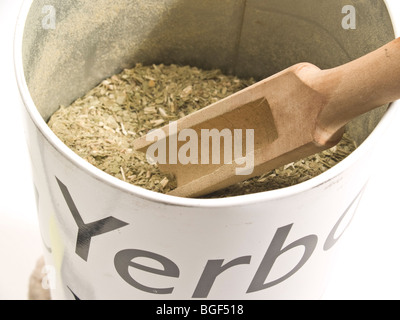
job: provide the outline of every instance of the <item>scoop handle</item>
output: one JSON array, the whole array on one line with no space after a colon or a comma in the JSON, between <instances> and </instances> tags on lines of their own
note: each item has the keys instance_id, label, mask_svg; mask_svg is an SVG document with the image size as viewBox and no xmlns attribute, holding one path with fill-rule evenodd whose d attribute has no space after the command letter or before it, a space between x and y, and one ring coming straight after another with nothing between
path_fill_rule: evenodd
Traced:
<instances>
[{"instance_id":1,"label":"scoop handle","mask_svg":"<svg viewBox=\"0 0 400 320\"><path fill-rule=\"evenodd\" d=\"M332 140L342 129L348 122L357 117L378 107L394 101L400 98L400 38L391 42L371 53L351 62L335 68L321 71L316 77L313 82L314 89L321 93L325 101L317 120L316 133L316 140L323 144L327 141Z\"/></svg>"}]
</instances>

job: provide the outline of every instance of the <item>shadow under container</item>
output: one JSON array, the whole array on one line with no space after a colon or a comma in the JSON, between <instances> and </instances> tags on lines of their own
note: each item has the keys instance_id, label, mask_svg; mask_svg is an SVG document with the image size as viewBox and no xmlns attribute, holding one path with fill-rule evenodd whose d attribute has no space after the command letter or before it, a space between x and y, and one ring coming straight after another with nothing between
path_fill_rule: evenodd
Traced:
<instances>
[{"instance_id":1,"label":"shadow under container","mask_svg":"<svg viewBox=\"0 0 400 320\"><path fill-rule=\"evenodd\" d=\"M254 0L150 0L76 1L35 0L24 2L16 33L15 56L17 78L24 105L27 139L32 163L41 233L47 266L53 270L52 297L58 299L318 299L323 294L337 243L356 209L369 178L371 152L398 115L395 108L383 107L350 123L347 130L360 146L351 156L322 175L296 186L280 190L226 199L183 199L155 193L130 185L110 176L88 164L62 143L46 125L46 121L62 105L68 105L106 78L138 63L191 65L206 69L219 68L226 73L262 79L299 62L311 62L322 68L330 68L358 58L395 38L391 16L384 1ZM342 9L351 4L357 13L356 29L343 28L342 22L346 15Z\"/></svg>"}]
</instances>

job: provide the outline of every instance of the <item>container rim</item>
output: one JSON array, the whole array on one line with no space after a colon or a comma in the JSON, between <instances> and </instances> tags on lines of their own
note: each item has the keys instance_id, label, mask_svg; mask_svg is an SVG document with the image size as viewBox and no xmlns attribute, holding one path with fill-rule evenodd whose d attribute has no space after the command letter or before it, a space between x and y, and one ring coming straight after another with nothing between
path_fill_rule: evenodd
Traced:
<instances>
[{"instance_id":1,"label":"container rim","mask_svg":"<svg viewBox=\"0 0 400 320\"><path fill-rule=\"evenodd\" d=\"M300 184L287 188L259 193L234 197L215 199L203 199L181 198L158 193L141 188L120 180L106 173L90 164L80 157L65 145L52 131L48 126L38 111L32 98L25 78L23 66L22 52L25 23L27 17L33 0L23 0L17 21L14 40L14 66L17 83L21 98L29 116L38 130L50 144L56 150L66 158L73 164L94 178L114 188L149 201L173 206L184 207L209 208L234 207L240 207L267 201L273 201L297 195L326 184L338 177L345 171L356 163L358 159L368 155L368 151L377 143L388 128L400 107L400 100L392 103L388 110L379 123L369 136L351 155L331 169L318 176ZM387 6L396 35L399 36L400 19L396 20L393 15L394 13L393 8L399 6L398 0L384 0Z\"/></svg>"}]
</instances>

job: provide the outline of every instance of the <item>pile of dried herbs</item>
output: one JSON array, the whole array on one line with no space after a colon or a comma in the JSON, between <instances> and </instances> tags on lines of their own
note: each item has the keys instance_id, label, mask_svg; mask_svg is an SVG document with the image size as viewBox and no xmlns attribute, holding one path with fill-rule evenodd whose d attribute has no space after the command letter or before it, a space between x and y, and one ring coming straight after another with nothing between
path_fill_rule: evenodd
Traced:
<instances>
[{"instance_id":1,"label":"pile of dried herbs","mask_svg":"<svg viewBox=\"0 0 400 320\"><path fill-rule=\"evenodd\" d=\"M166 193L177 187L174 177L161 173L157 167L148 163L145 155L132 149L133 140L144 135L150 130L161 127L234 93L254 83L252 79L244 80L224 75L218 70L205 71L194 67L173 65L167 66L163 65L143 66L139 64L132 69L127 70L106 80L68 107L62 106L51 118L48 125L61 140L76 153L91 164L111 175L127 182L157 192ZM300 183L316 176L338 163L355 149L355 144L346 136L337 147L309 158L273 171L260 177L251 179L211 195L211 197L226 197L247 194L282 188Z\"/></svg>"}]
</instances>

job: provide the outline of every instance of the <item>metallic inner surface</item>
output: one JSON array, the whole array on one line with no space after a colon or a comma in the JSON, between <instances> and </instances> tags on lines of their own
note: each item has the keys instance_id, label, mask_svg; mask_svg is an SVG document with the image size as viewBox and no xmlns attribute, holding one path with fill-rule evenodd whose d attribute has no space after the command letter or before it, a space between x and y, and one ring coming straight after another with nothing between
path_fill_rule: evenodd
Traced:
<instances>
[{"instance_id":1,"label":"metallic inner surface","mask_svg":"<svg viewBox=\"0 0 400 320\"><path fill-rule=\"evenodd\" d=\"M62 105L68 105L106 78L126 68L133 67L136 63L151 64L156 63L190 65L207 69L216 68L243 77L253 76L257 79L262 79L299 62L311 62L324 69L340 65L363 55L394 39L393 27L384 1L356 0L140 0L78 0L74 1L56 0L35 0L32 4L25 26L23 49L23 61L26 79L32 97L42 117L46 120ZM348 126L348 130L358 143L364 141L376 126L385 111L384 107L354 121ZM356 29L345 30L342 26L342 21L346 16L342 8L347 5L353 5L357 12ZM49 17L48 5L55 9L55 29L43 28Z\"/></svg>"}]
</instances>

